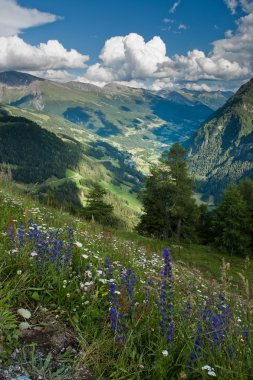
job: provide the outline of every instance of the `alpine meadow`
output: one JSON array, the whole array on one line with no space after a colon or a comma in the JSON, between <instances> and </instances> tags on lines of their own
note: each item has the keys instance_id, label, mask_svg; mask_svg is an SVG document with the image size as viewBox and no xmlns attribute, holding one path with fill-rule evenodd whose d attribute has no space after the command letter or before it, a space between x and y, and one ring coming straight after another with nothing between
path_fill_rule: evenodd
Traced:
<instances>
[{"instance_id":1,"label":"alpine meadow","mask_svg":"<svg viewBox=\"0 0 253 380\"><path fill-rule=\"evenodd\" d=\"M221 380L253 380L253 0L247 0L143 0L115 1L0 0L0 380L206 380L214 378Z\"/></svg>"}]
</instances>

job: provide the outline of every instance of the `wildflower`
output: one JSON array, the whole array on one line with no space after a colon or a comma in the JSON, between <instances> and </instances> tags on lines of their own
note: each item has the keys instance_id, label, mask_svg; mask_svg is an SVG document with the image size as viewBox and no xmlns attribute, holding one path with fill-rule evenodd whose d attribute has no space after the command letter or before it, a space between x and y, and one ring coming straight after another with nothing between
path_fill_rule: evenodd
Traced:
<instances>
[{"instance_id":1,"label":"wildflower","mask_svg":"<svg viewBox=\"0 0 253 380\"><path fill-rule=\"evenodd\" d=\"M23 229L21 228L19 228L18 231L18 239L20 247L24 247L25 243L24 239L25 233Z\"/></svg>"},{"instance_id":2,"label":"wildflower","mask_svg":"<svg viewBox=\"0 0 253 380\"><path fill-rule=\"evenodd\" d=\"M21 308L17 310L17 313L25 319L30 319L31 317L31 312L27 309Z\"/></svg>"},{"instance_id":3,"label":"wildflower","mask_svg":"<svg viewBox=\"0 0 253 380\"><path fill-rule=\"evenodd\" d=\"M210 370L212 371L208 371L208 375L211 376L216 377L216 372L215 374L214 370Z\"/></svg>"},{"instance_id":4,"label":"wildflower","mask_svg":"<svg viewBox=\"0 0 253 380\"><path fill-rule=\"evenodd\" d=\"M201 369L204 370L206 370L209 376L217 377L216 376L216 374L214 368L213 368L208 365L203 366Z\"/></svg>"},{"instance_id":5,"label":"wildflower","mask_svg":"<svg viewBox=\"0 0 253 380\"><path fill-rule=\"evenodd\" d=\"M165 248L163 252L164 264L163 269L161 273L162 279L160 286L160 299L159 306L161 318L160 327L161 325L161 331L166 337L168 345L172 343L174 335L174 323L172 313L173 315L173 302L172 304L173 296L173 284L172 267L171 263L172 259L168 248Z\"/></svg>"},{"instance_id":6,"label":"wildflower","mask_svg":"<svg viewBox=\"0 0 253 380\"><path fill-rule=\"evenodd\" d=\"M84 245L80 242L76 241L74 244L79 248L80 248Z\"/></svg>"},{"instance_id":7,"label":"wildflower","mask_svg":"<svg viewBox=\"0 0 253 380\"><path fill-rule=\"evenodd\" d=\"M83 285L86 286L91 286L95 283L92 281L88 282L87 282Z\"/></svg>"},{"instance_id":8,"label":"wildflower","mask_svg":"<svg viewBox=\"0 0 253 380\"><path fill-rule=\"evenodd\" d=\"M68 292L66 295L69 299L70 295Z\"/></svg>"},{"instance_id":9,"label":"wildflower","mask_svg":"<svg viewBox=\"0 0 253 380\"><path fill-rule=\"evenodd\" d=\"M19 269L17 272L17 275L21 275L22 273L21 269L20 271Z\"/></svg>"},{"instance_id":10,"label":"wildflower","mask_svg":"<svg viewBox=\"0 0 253 380\"><path fill-rule=\"evenodd\" d=\"M162 352L163 356L167 357L168 355L168 351L167 350L163 350Z\"/></svg>"},{"instance_id":11,"label":"wildflower","mask_svg":"<svg viewBox=\"0 0 253 380\"><path fill-rule=\"evenodd\" d=\"M90 257L88 255L84 254L81 256L85 259L88 259Z\"/></svg>"},{"instance_id":12,"label":"wildflower","mask_svg":"<svg viewBox=\"0 0 253 380\"><path fill-rule=\"evenodd\" d=\"M101 282L103 284L107 284L108 280L106 279L101 279L100 277L99 282Z\"/></svg>"},{"instance_id":13,"label":"wildflower","mask_svg":"<svg viewBox=\"0 0 253 380\"><path fill-rule=\"evenodd\" d=\"M37 256L38 255L37 252L33 251L34 252L31 252L30 256L33 257Z\"/></svg>"}]
</instances>

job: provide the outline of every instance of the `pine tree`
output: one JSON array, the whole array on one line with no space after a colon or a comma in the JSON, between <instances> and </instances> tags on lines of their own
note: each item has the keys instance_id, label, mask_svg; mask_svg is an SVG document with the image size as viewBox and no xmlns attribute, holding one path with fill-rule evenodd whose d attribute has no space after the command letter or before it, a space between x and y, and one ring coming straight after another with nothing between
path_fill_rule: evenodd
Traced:
<instances>
[{"instance_id":1,"label":"pine tree","mask_svg":"<svg viewBox=\"0 0 253 380\"><path fill-rule=\"evenodd\" d=\"M212 223L212 228L215 237L214 240L217 246L224 249L231 254L237 254L244 255L247 253L250 241L247 231L249 221L248 217L247 206L237 186L231 185L225 191L220 203L215 212Z\"/></svg>"},{"instance_id":2,"label":"pine tree","mask_svg":"<svg viewBox=\"0 0 253 380\"><path fill-rule=\"evenodd\" d=\"M243 198L246 203L248 216L247 231L248 234L251 242L250 241L251 252L253 252L253 182L250 178L245 178L240 182L239 186L239 190Z\"/></svg>"},{"instance_id":3,"label":"pine tree","mask_svg":"<svg viewBox=\"0 0 253 380\"><path fill-rule=\"evenodd\" d=\"M102 224L111 224L109 225L115 224L115 219L113 215L113 207L109 204L107 204L104 200L104 196L106 195L106 191L100 186L101 185L95 184L92 189L91 188L87 197L87 204L85 208L84 209L84 215L86 219L91 220L93 219L98 222Z\"/></svg>"},{"instance_id":4,"label":"pine tree","mask_svg":"<svg viewBox=\"0 0 253 380\"><path fill-rule=\"evenodd\" d=\"M151 168L150 173L145 182L145 187L140 196L142 200L144 208L144 214L142 215L140 223L136 230L143 234L152 235L161 239L167 239L175 235L178 238L192 238L195 233L195 228L198 218L198 209L192 196L194 186L192 181L188 174L186 160L185 162L186 150L180 144L176 143L172 147L170 151L163 154L159 163Z\"/></svg>"}]
</instances>

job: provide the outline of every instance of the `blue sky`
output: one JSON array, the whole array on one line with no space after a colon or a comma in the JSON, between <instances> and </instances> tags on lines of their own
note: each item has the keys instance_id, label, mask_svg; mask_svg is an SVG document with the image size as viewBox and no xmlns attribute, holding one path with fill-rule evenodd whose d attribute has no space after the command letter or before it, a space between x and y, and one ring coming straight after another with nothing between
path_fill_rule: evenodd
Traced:
<instances>
[{"instance_id":1,"label":"blue sky","mask_svg":"<svg viewBox=\"0 0 253 380\"><path fill-rule=\"evenodd\" d=\"M4 53L0 60L0 70L16 69L59 80L76 79L102 85L111 81L117 81L124 84L155 89L180 87L186 84L190 87L217 88L230 88L235 87L252 76L253 38L253 2L249 0L132 0L125 1L115 0L0 0L1 11L0 16L0 47Z\"/></svg>"},{"instance_id":2,"label":"blue sky","mask_svg":"<svg viewBox=\"0 0 253 380\"><path fill-rule=\"evenodd\" d=\"M232 16L223 0L182 0L173 14L168 12L176 1L172 0L130 0L126 1L118 0L44 0L19 0L19 4L25 7L37 9L55 14L64 18L54 23L24 31L23 36L25 40L33 44L50 39L56 39L63 43L68 49L74 48L85 54L89 54L92 61L96 60L106 40L113 36L126 35L132 32L138 33L148 40L156 35L160 35L165 43L169 54L185 54L189 50L197 48L206 52L210 50L212 41L223 37L226 30L236 28L235 22L242 11ZM188 26L188 30L177 30L180 24ZM166 18L175 21L172 23L163 22Z\"/></svg>"}]
</instances>

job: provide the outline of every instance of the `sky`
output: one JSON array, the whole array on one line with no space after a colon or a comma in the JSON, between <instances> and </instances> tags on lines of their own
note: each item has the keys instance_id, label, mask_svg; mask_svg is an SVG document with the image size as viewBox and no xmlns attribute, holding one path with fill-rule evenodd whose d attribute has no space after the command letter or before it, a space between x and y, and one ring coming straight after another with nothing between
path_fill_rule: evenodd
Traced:
<instances>
[{"instance_id":1,"label":"sky","mask_svg":"<svg viewBox=\"0 0 253 380\"><path fill-rule=\"evenodd\" d=\"M145 88L153 90L186 88L200 90L235 89L253 76L253 0L70 0L0 0L0 71L15 70L26 72L49 79L61 81L77 80L102 86L111 82L118 82L128 86Z\"/></svg>"}]
</instances>

